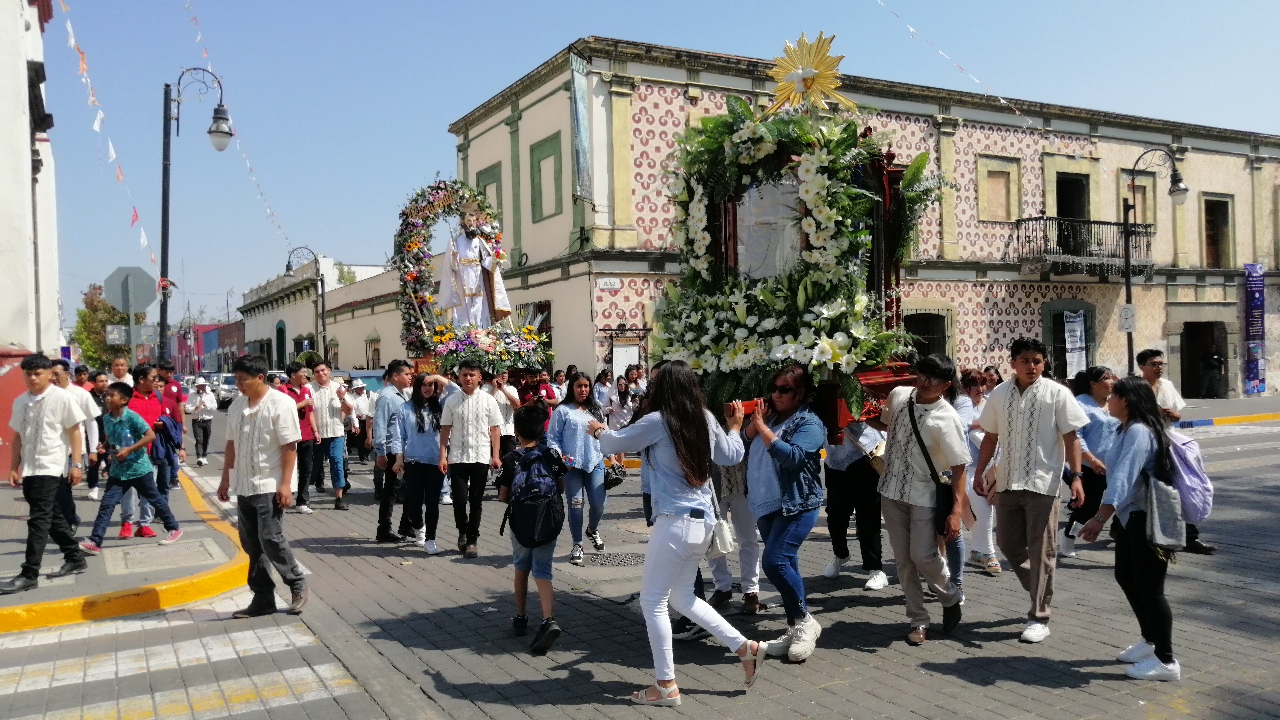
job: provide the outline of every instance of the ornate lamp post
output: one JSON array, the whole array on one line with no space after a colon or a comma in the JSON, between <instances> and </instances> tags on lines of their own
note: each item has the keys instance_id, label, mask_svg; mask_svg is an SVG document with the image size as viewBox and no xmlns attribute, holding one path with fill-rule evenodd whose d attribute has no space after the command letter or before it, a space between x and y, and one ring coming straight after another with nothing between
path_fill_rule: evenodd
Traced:
<instances>
[{"instance_id":1,"label":"ornate lamp post","mask_svg":"<svg viewBox=\"0 0 1280 720\"><path fill-rule=\"evenodd\" d=\"M328 352L325 289L325 280L320 268L318 256L309 247L299 246L291 251L286 262L285 277L295 277L293 257L302 252L304 261L309 255L309 261L313 262L314 272L314 277L317 282L318 300L317 305L319 317L318 322L320 331L321 345L320 354L327 363L329 359Z\"/></svg>"},{"instance_id":2,"label":"ornate lamp post","mask_svg":"<svg viewBox=\"0 0 1280 720\"><path fill-rule=\"evenodd\" d=\"M212 123L207 132L214 149L220 153L227 148L232 137L231 120L223 101L223 89L219 78L210 71L200 68L189 68L182 70L176 83L164 85L164 120L162 166L160 300L157 358L164 359L167 353L168 301L173 287L168 278L171 145L171 126L177 124L176 134L180 134L180 112L183 90L193 85L201 97L216 88L218 95L218 102L213 111ZM175 84L177 88L177 97L172 96Z\"/></svg>"},{"instance_id":3,"label":"ornate lamp post","mask_svg":"<svg viewBox=\"0 0 1280 720\"><path fill-rule=\"evenodd\" d=\"M1159 147L1146 150L1135 161L1130 171L1130 196L1123 199L1123 231L1124 245L1123 249L1125 296L1125 304L1132 305L1131 263L1132 245L1134 234L1130 216L1136 209L1136 176L1138 172L1156 166L1162 168L1156 172L1159 177L1169 176L1170 180L1169 196L1174 205L1181 205L1185 203L1189 191L1177 166L1174 156L1168 149ZM1134 374L1134 354L1133 331L1126 331L1127 339L1127 368L1129 376Z\"/></svg>"}]
</instances>

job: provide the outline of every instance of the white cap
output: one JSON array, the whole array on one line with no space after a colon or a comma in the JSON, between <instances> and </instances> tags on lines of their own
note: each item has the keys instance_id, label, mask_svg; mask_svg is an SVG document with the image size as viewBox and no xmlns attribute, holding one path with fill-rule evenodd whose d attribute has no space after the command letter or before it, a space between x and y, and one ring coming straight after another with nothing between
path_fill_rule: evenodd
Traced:
<instances>
[{"instance_id":1,"label":"white cap","mask_svg":"<svg viewBox=\"0 0 1280 720\"><path fill-rule=\"evenodd\" d=\"M365 383L361 379L357 378L353 380L351 385L352 389L365 387Z\"/></svg>"},{"instance_id":2,"label":"white cap","mask_svg":"<svg viewBox=\"0 0 1280 720\"><path fill-rule=\"evenodd\" d=\"M199 385L208 385L209 383L205 377L201 376L196 379L194 384L198 386Z\"/></svg>"}]
</instances>

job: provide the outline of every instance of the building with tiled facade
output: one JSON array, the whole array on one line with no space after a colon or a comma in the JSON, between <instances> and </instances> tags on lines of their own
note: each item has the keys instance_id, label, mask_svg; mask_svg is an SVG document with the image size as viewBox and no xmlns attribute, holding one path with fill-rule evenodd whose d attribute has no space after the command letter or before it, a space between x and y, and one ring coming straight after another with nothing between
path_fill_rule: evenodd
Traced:
<instances>
[{"instance_id":1,"label":"building with tiled facade","mask_svg":"<svg viewBox=\"0 0 1280 720\"><path fill-rule=\"evenodd\" d=\"M1121 198L1132 191L1150 251L1140 241L1132 296L1138 314L1134 345L1168 350L1171 377L1189 396L1198 396L1200 355L1216 342L1229 360L1224 389L1235 395L1242 388L1244 263L1259 263L1269 273L1277 267L1277 211L1280 182L1280 137L1033 102L1002 102L995 97L844 75L842 92L861 106L873 127L894 132L893 149L903 164L919 152L930 152L930 166L956 183L922 219L917 258L905 268L902 304L906 328L922 338L923 349L949 352L961 366L1007 365L1006 346L1019 335L1038 336L1048 343L1062 372L1064 312L1084 312L1088 363L1126 367L1126 336L1116 328L1125 290L1119 274ZM458 175L488 193L502 213L505 240L514 262L505 274L511 302L546 309L559 366L605 367L644 357L654 301L666 283L677 277L680 258L668 232L673 214L662 180L677 135L698 115L723 113L728 94L762 106L770 98L769 61L600 38L585 38L574 43L449 126L458 139ZM1152 147L1166 147L1176 158L1190 192L1183 206L1170 202L1168 176L1151 170L1129 175L1138 155ZM1267 287L1268 357L1280 355L1280 285Z\"/></svg>"}]
</instances>

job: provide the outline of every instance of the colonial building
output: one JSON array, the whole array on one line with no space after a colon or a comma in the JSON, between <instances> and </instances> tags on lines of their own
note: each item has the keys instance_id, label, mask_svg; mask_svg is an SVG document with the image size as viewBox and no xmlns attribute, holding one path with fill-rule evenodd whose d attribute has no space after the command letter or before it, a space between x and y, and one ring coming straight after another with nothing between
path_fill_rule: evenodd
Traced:
<instances>
[{"instance_id":1,"label":"colonial building","mask_svg":"<svg viewBox=\"0 0 1280 720\"><path fill-rule=\"evenodd\" d=\"M400 338L401 316L398 301L401 293L398 272L393 269L330 292L327 298L327 315L331 361L338 367L345 369L383 369L391 359L408 357L405 347Z\"/></svg>"},{"instance_id":2,"label":"colonial building","mask_svg":"<svg viewBox=\"0 0 1280 720\"><path fill-rule=\"evenodd\" d=\"M1276 269L1280 137L1029 101L1000 102L996 97L846 75L840 91L859 104L872 128L890 131L900 164L928 151L930 168L957 183L921 221L919 253L904 270L903 305L905 327L921 338L921 350L949 352L961 366L1007 365L1006 347L1016 336L1040 336L1051 346L1056 375L1083 362L1126 367L1126 336L1117 329L1125 292L1120 274L1122 197L1134 199L1138 238L1134 258L1135 348L1156 347L1169 352L1171 377L1189 396L1200 396L1199 362L1214 343L1229 360L1225 389L1234 395L1242 389L1244 264ZM512 302L547 309L559 364L620 367L619 359L645 358L653 301L680 268L669 230L673 214L662 180L679 133L702 115L723 113L730 94L762 107L770 101L772 61L592 37L575 42L449 126L458 141L458 175L488 193L500 210L514 266L505 272ZM1155 168L1129 170L1148 148L1167 148L1176 159L1190 193L1183 206L1170 202L1168 175ZM1272 337L1262 356L1280 356L1280 289L1267 286L1266 309ZM1068 358L1067 329L1083 331L1085 352Z\"/></svg>"}]
</instances>

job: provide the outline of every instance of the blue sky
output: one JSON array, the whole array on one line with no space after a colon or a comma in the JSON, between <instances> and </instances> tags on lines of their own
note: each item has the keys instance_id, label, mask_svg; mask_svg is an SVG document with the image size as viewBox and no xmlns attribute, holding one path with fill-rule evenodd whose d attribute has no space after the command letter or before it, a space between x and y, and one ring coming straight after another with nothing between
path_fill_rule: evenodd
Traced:
<instances>
[{"instance_id":1,"label":"blue sky","mask_svg":"<svg viewBox=\"0 0 1280 720\"><path fill-rule=\"evenodd\" d=\"M977 87L919 39L910 38L907 23L1001 95L1280 135L1280 101L1272 91L1280 50L1263 32L1278 25L1280 6L1269 2L1218 0L1213 2L1084 0L1062 2L883 0L756 2L408 2L371 2L204 0L185 11L185 0L68 0L72 13L57 12L45 35L48 107L54 113L62 293L66 322L72 323L82 290L120 265L151 265L128 218L135 204L158 259L162 89L183 67L212 65L224 81L227 104L259 181L290 241L349 263L381 263L388 256L400 206L414 189L455 171L455 143L446 126L580 36L599 35L757 57L772 57L801 32L836 34L845 73L971 91ZM205 136L214 102L192 100L183 107L183 134L173 140L170 276L181 286L170 316L181 319L186 304L220 317L229 289L233 312L242 291L282 271L289 245L270 222L235 146L216 154ZM88 107L75 52L66 46L65 19L71 18L106 118L101 136L91 128L97 109ZM133 196L128 198L104 158L110 136Z\"/></svg>"}]
</instances>

